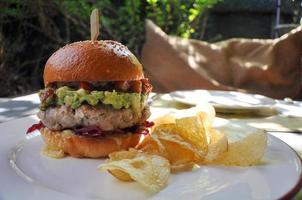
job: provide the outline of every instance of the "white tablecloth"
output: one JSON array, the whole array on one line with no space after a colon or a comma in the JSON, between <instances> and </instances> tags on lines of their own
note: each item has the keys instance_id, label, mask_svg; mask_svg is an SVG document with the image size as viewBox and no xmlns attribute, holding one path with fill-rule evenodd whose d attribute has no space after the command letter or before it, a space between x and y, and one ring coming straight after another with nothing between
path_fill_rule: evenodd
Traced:
<instances>
[{"instance_id":1,"label":"white tablecloth","mask_svg":"<svg viewBox=\"0 0 302 200\"><path fill-rule=\"evenodd\" d=\"M39 104L39 98L37 93L29 95L13 98L0 98L0 123L27 116L32 115L37 113Z\"/></svg>"}]
</instances>

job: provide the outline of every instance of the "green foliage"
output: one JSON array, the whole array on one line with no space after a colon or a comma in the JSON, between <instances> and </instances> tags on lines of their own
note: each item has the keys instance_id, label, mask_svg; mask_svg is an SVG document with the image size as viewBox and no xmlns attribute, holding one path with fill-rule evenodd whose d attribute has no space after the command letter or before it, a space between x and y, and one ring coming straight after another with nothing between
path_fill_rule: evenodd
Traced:
<instances>
[{"instance_id":1,"label":"green foliage","mask_svg":"<svg viewBox=\"0 0 302 200\"><path fill-rule=\"evenodd\" d=\"M204 11L212 6L222 0L160 0L149 0L141 1L137 0L117 1L104 0L91 2L92 1L82 0L73 1L67 0L57 0L66 10L76 16L81 16L82 21L83 20L89 21L90 12L94 8L99 8L101 15L100 19L101 23L101 37L104 39L112 39L117 40L125 44L138 55L144 40L144 19L147 18L151 19L167 33L187 38L191 37L196 38L200 38L203 33L202 31L205 27L202 21L205 20L204 15Z\"/></svg>"},{"instance_id":2,"label":"green foliage","mask_svg":"<svg viewBox=\"0 0 302 200\"><path fill-rule=\"evenodd\" d=\"M147 17L153 20L158 25L167 33L187 38L192 37L199 37L195 34L197 29L201 29L204 11L221 0L183 0L179 1L173 0L166 0L162 1L154 0L147 0L148 4L147 9Z\"/></svg>"},{"instance_id":3,"label":"green foliage","mask_svg":"<svg viewBox=\"0 0 302 200\"><path fill-rule=\"evenodd\" d=\"M57 3L68 13L72 15L77 18L84 23L86 23L86 29L89 30L89 19L91 11L95 8L99 9L101 14L100 18L101 30L101 39L110 39L119 41L126 45L133 51L137 54L139 54L140 49L144 36L144 20L142 16L141 1L136 0L118 1L103 0L101 1L96 1L95 0L93 4L92 1L84 0L71 1L69 0L56 0ZM85 38L89 38L89 34L87 34Z\"/></svg>"},{"instance_id":4,"label":"green foliage","mask_svg":"<svg viewBox=\"0 0 302 200\"><path fill-rule=\"evenodd\" d=\"M129 0L125 1L115 0L55 0L51 1L47 0L0 0L0 73L1 77L0 82L0 96L14 95L38 89L43 87L42 77L44 64L49 56L58 48L68 43L81 40L85 40L90 38L90 28L89 21L91 11L97 7L100 11L101 32L100 39L110 39L119 41L124 44L139 57L140 53L145 37L144 22L146 18L150 18L163 29L166 33L189 38L202 38L205 26L207 9L216 3L221 0L161 0Z\"/></svg>"}]
</instances>

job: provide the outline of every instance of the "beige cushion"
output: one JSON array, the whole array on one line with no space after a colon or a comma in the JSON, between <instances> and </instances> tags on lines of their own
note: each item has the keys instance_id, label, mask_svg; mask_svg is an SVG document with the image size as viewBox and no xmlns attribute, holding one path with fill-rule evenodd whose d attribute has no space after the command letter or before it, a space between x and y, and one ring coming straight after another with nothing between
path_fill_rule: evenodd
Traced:
<instances>
[{"instance_id":1,"label":"beige cushion","mask_svg":"<svg viewBox=\"0 0 302 200\"><path fill-rule=\"evenodd\" d=\"M150 20L146 20L146 41L143 48L142 55L142 62L147 74L150 78L157 92L167 92L175 90L192 89L205 89L236 90L262 94L276 98L293 97L301 96L301 80L302 76L301 67L302 43L302 31L300 27L281 37L273 40L267 39L232 39L212 44L201 41L170 36L166 34Z\"/></svg>"}]
</instances>

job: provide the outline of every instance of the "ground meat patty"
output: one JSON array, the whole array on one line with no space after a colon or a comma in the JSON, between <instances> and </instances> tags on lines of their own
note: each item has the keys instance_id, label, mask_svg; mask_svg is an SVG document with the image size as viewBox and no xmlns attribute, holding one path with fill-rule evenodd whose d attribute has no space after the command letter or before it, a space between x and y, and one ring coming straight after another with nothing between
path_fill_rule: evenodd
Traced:
<instances>
[{"instance_id":1,"label":"ground meat patty","mask_svg":"<svg viewBox=\"0 0 302 200\"><path fill-rule=\"evenodd\" d=\"M137 115L130 109L123 109L117 110L112 108L108 106L102 106L94 107L87 105L83 105L75 110L67 106L50 107L45 111L39 111L37 115L41 120L45 126L52 130L60 130L80 126L97 125L101 130L108 131L130 127L143 122L147 119L150 115L149 107L147 106L143 109L141 117Z\"/></svg>"}]
</instances>

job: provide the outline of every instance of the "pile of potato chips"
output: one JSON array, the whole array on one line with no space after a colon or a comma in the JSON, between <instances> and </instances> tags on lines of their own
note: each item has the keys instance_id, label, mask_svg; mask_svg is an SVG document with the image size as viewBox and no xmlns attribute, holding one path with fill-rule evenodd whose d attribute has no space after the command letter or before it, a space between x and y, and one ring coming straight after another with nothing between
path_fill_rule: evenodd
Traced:
<instances>
[{"instance_id":1,"label":"pile of potato chips","mask_svg":"<svg viewBox=\"0 0 302 200\"><path fill-rule=\"evenodd\" d=\"M248 166L257 164L263 155L267 145L267 137L264 131L258 130L254 133L234 142L230 142L225 134L212 127L215 116L215 111L213 107L207 104L202 106L180 111L172 115L166 115L156 119L155 124L150 135L146 136L136 149L131 149L127 151L114 152L109 155L109 159L98 167L102 171L107 170L115 177L123 181L136 181L147 188L155 192L159 191L165 187L169 178L170 173L192 170L195 165L208 165L210 164L232 166Z\"/></svg>"}]
</instances>

